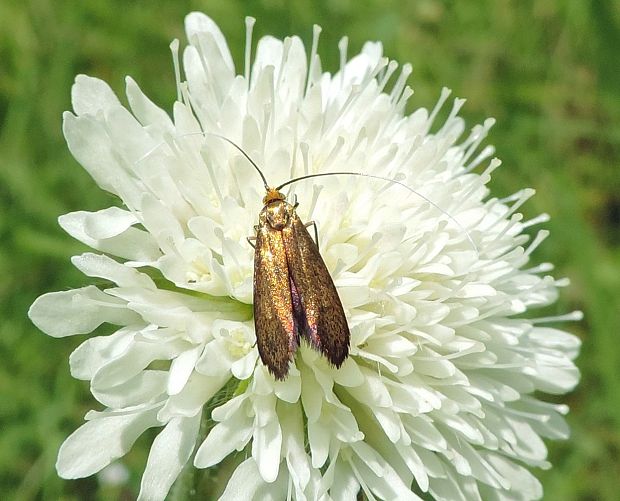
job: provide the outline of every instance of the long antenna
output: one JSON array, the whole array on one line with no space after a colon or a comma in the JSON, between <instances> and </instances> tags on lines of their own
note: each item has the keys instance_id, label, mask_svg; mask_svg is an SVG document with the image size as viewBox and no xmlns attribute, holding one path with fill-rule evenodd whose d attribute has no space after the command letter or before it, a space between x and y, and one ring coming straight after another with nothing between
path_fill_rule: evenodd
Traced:
<instances>
[{"instance_id":1,"label":"long antenna","mask_svg":"<svg viewBox=\"0 0 620 501\"><path fill-rule=\"evenodd\" d=\"M382 180L399 185L421 198L438 210L444 215L448 217L466 236L473 248L478 254L478 248L467 230L450 214L434 202L422 194L405 184L397 180L377 175L359 172L349 171L338 171L334 172L320 173L305 175L288 181L276 187L276 190L280 190L284 187L299 181L312 178L334 175L350 175Z\"/></svg>"},{"instance_id":2,"label":"long antenna","mask_svg":"<svg viewBox=\"0 0 620 501\"><path fill-rule=\"evenodd\" d=\"M177 137L185 137L199 135L204 137L206 135L214 136L227 142L236 148L250 163L256 170L259 174L263 182L265 189L268 190L269 186L266 179L264 175L258 166L246 152L239 146L234 142L228 138L222 135L216 133L208 132L202 131L204 132L196 132L183 134ZM139 159L135 162L137 163L148 157L152 153L164 143L161 143L156 146L150 150Z\"/></svg>"},{"instance_id":3,"label":"long antenna","mask_svg":"<svg viewBox=\"0 0 620 501\"><path fill-rule=\"evenodd\" d=\"M217 137L227 142L236 148L240 152L241 152L246 159L250 162L259 174L264 184L265 189L268 190L269 186L267 181L264 175L260 169L257 165L247 153L239 146L234 142L226 137L215 133L207 132L201 133L196 133L202 135L209 135Z\"/></svg>"}]
</instances>

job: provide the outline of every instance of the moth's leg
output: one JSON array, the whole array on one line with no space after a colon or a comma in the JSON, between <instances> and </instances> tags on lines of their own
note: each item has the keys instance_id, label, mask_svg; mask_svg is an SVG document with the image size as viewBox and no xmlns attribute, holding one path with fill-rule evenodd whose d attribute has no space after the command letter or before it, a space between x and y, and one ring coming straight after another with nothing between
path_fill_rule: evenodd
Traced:
<instances>
[{"instance_id":1,"label":"moth's leg","mask_svg":"<svg viewBox=\"0 0 620 501\"><path fill-rule=\"evenodd\" d=\"M317 225L315 221L310 221L304 224L304 225L307 229L309 226L313 226L314 227L315 241L318 247L318 229Z\"/></svg>"},{"instance_id":2,"label":"moth's leg","mask_svg":"<svg viewBox=\"0 0 620 501\"><path fill-rule=\"evenodd\" d=\"M294 198L293 204L292 204L294 208L297 208L299 204L298 205L297 196L296 194L293 194Z\"/></svg>"},{"instance_id":3,"label":"moth's leg","mask_svg":"<svg viewBox=\"0 0 620 501\"><path fill-rule=\"evenodd\" d=\"M247 237L247 240L250 245L255 249L256 247L254 243L252 243L256 241L256 236L250 236L252 237ZM255 225L254 228L255 233L258 233L259 227L258 225Z\"/></svg>"}]
</instances>

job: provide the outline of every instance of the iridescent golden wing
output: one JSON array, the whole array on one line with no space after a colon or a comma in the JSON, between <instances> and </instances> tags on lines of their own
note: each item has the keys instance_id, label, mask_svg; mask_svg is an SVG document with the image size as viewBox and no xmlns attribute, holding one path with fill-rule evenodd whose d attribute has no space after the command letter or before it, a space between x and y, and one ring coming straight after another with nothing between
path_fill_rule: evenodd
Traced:
<instances>
[{"instance_id":1,"label":"iridescent golden wing","mask_svg":"<svg viewBox=\"0 0 620 501\"><path fill-rule=\"evenodd\" d=\"M291 205L290 223L281 230L291 277L303 311L302 318L298 318L299 332L336 367L340 367L348 355L350 333L344 311L334 283L314 241Z\"/></svg>"},{"instance_id":2,"label":"iridescent golden wing","mask_svg":"<svg viewBox=\"0 0 620 501\"><path fill-rule=\"evenodd\" d=\"M259 353L262 361L276 378L281 380L285 378L289 369L289 363L293 356L298 345L297 327L294 319L287 260L281 231L272 228L262 217L257 232L254 265L254 312L255 328Z\"/></svg>"}]
</instances>

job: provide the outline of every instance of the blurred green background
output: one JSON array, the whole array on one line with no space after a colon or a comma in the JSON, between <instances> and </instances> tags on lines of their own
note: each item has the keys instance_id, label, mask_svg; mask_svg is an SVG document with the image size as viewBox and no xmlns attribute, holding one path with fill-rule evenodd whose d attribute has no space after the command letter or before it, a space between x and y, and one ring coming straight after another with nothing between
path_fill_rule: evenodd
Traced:
<instances>
[{"instance_id":1,"label":"blurred green background","mask_svg":"<svg viewBox=\"0 0 620 501\"><path fill-rule=\"evenodd\" d=\"M540 193L523 208L527 217L549 212L551 236L535 254L535 261L552 261L557 265L556 276L568 276L573 281L551 313L583 309L585 321L564 326L583 338L583 350L578 362L584 378L575 393L556 400L570 403L571 440L550 445L551 471L539 472L548 500L616 500L620 475L620 351L618 337L620 305L620 3L609 0L501 0L451 1L329 0L288 2L284 0L163 2L32 0L24 2L0 0L0 305L0 498L5 499L133 499L151 436L142 438L126 460L130 473L129 488L101 487L96 477L68 483L57 478L53 465L60 442L82 422L83 415L94 403L85 384L69 378L68 355L82 339L53 340L40 333L26 318L27 308L40 293L85 285L89 281L71 267L68 257L86 250L59 230L57 216L73 210L95 210L111 205L111 197L100 191L70 155L61 134L61 113L70 108L70 87L77 72L104 78L122 96L125 74L131 74L154 101L169 111L176 94L168 43L175 37L183 40L183 16L191 10L204 10L216 20L226 35L239 67L242 62L245 14L257 17L255 35L273 34L279 37L294 33L310 42L313 22L323 26L320 49L326 69L337 69L337 41L343 34L350 37L350 55L366 40L382 40L388 57L414 64L412 107L433 105L443 85L468 100L463 113L470 127L491 115L499 121L489 136L504 164L491 183L495 195L503 196L529 185Z\"/></svg>"}]
</instances>

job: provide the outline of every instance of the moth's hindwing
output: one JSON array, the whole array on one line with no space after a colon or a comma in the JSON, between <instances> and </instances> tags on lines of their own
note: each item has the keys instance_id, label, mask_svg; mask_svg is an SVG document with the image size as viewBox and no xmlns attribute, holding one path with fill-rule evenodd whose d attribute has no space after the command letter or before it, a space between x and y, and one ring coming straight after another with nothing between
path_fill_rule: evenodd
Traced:
<instances>
[{"instance_id":1,"label":"moth's hindwing","mask_svg":"<svg viewBox=\"0 0 620 501\"><path fill-rule=\"evenodd\" d=\"M292 359L298 343L298 338L293 311L288 268L282 233L272 228L262 217L257 232L254 265L254 310L255 328L258 348L261 359L271 373L278 379L284 379L288 373L289 363Z\"/></svg>"},{"instance_id":2,"label":"moth's hindwing","mask_svg":"<svg viewBox=\"0 0 620 501\"><path fill-rule=\"evenodd\" d=\"M289 270L303 309L305 324L299 326L300 334L305 336L312 346L320 352L336 367L340 367L348 355L350 332L344 311L334 283L315 243L293 208L289 205L291 212L289 224L281 230Z\"/></svg>"}]
</instances>

